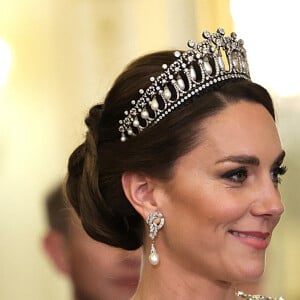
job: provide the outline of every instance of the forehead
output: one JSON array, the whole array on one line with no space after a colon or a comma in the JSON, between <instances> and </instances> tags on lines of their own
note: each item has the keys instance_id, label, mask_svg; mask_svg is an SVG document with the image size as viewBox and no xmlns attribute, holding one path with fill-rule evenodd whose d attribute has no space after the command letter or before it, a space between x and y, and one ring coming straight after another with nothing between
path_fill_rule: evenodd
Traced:
<instances>
[{"instance_id":1,"label":"forehead","mask_svg":"<svg viewBox=\"0 0 300 300\"><path fill-rule=\"evenodd\" d=\"M225 109L217 114L208 118L202 122L201 127L202 128L201 147L213 149L224 155L241 154L241 152L252 155L257 154L254 152L273 152L276 157L281 150L281 146L280 141L275 123L271 115L261 104L243 101L228 105Z\"/></svg>"}]
</instances>

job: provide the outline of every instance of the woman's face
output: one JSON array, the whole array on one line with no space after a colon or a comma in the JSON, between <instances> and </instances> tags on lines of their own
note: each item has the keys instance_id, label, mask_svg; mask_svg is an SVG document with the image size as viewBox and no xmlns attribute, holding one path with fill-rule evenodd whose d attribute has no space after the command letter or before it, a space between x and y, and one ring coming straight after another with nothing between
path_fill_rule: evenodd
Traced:
<instances>
[{"instance_id":1,"label":"woman's face","mask_svg":"<svg viewBox=\"0 0 300 300\"><path fill-rule=\"evenodd\" d=\"M175 166L173 178L167 184L162 184L159 196L161 200L159 210L164 213L166 225L159 233L157 240L157 247L161 255L161 264L165 260L177 262L179 268L193 272L218 281L235 281L255 279L261 275L264 269L265 251L270 241L273 230L277 224L284 209L281 200L278 188L280 177L284 172L282 165L284 154L274 122L268 111L260 104L243 101L230 105L218 114L207 119L202 124L201 137L199 141L199 145L190 152L179 159Z\"/></svg>"}]
</instances>

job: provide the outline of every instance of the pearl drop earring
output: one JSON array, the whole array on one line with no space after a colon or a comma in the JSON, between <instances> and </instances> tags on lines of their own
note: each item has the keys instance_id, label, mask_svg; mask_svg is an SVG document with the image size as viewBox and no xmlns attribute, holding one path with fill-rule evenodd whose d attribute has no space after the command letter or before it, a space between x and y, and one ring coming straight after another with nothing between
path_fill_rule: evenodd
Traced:
<instances>
[{"instance_id":1,"label":"pearl drop earring","mask_svg":"<svg viewBox=\"0 0 300 300\"><path fill-rule=\"evenodd\" d=\"M149 226L149 231L150 231L149 235L152 241L151 246L149 258L149 262L154 266L158 264L159 262L159 256L156 250L154 242L156 236L159 230L163 227L164 223L164 218L162 213L156 212L154 212L149 214L146 221Z\"/></svg>"}]
</instances>

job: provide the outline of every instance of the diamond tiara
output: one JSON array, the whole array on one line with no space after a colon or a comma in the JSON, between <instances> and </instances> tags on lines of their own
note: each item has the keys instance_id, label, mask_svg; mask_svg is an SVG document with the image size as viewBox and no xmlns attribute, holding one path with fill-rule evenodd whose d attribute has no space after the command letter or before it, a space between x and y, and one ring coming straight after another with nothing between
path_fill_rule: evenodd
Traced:
<instances>
[{"instance_id":1,"label":"diamond tiara","mask_svg":"<svg viewBox=\"0 0 300 300\"><path fill-rule=\"evenodd\" d=\"M217 83L231 79L241 78L250 80L250 75L247 60L246 51L243 46L243 40L237 40L237 34L232 32L230 36L225 36L224 30L220 28L214 34L204 30L202 35L204 40L198 43L191 40L187 42L189 49L184 52L174 51L175 61L168 66L165 64L161 65L164 71L158 76L149 78L151 83L146 90L139 89L140 99L131 101L132 107L124 112L125 118L119 121L119 131L121 135L120 141L125 142L130 136L134 136L140 133L145 129L156 124L172 111L193 96L199 94Z\"/></svg>"}]
</instances>

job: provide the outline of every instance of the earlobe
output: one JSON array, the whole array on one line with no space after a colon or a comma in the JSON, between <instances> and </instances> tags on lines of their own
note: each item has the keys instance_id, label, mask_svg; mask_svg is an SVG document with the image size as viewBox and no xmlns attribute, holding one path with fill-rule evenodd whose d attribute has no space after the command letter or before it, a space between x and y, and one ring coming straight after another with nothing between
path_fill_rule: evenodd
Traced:
<instances>
[{"instance_id":1,"label":"earlobe","mask_svg":"<svg viewBox=\"0 0 300 300\"><path fill-rule=\"evenodd\" d=\"M69 260L68 255L65 242L66 244L65 238L62 233L52 229L46 235L43 240L43 245L46 252L59 271L66 275L70 275Z\"/></svg>"},{"instance_id":2,"label":"earlobe","mask_svg":"<svg viewBox=\"0 0 300 300\"><path fill-rule=\"evenodd\" d=\"M130 172L125 172L122 176L122 184L125 195L132 205L141 216L146 220L147 216L152 212L157 210L157 203L154 191L156 186L154 180L147 175Z\"/></svg>"}]
</instances>

